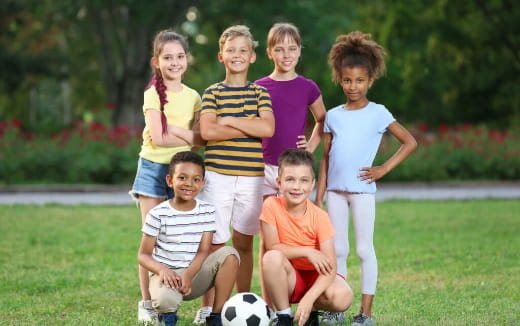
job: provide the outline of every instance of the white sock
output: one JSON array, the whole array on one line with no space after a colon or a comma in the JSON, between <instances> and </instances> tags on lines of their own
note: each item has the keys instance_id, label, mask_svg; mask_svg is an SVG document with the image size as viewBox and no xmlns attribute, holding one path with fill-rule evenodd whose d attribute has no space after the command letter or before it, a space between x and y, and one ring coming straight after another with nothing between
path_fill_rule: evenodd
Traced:
<instances>
[{"instance_id":1,"label":"white sock","mask_svg":"<svg viewBox=\"0 0 520 326\"><path fill-rule=\"evenodd\" d=\"M290 307L282 310L280 310L275 313L278 315L288 315L292 317L293 315L292 316L292 311Z\"/></svg>"}]
</instances>

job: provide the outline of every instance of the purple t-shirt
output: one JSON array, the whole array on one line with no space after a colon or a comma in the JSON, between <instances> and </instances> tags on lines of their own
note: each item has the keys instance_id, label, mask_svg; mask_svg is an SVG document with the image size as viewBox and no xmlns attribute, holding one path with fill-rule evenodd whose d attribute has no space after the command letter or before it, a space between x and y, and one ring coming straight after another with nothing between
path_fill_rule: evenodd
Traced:
<instances>
[{"instance_id":1,"label":"purple t-shirt","mask_svg":"<svg viewBox=\"0 0 520 326\"><path fill-rule=\"evenodd\" d=\"M304 135L305 128L307 121L309 106L315 102L321 94L319 87L311 80L298 75L295 79L287 81L277 81L267 76L256 81L255 84L261 85L267 89L271 97L272 104L275 120L275 130L274 135L270 138L263 138L262 142L264 162L268 164L278 165L278 158L283 151L289 148L296 148L297 136Z\"/></svg>"}]
</instances>

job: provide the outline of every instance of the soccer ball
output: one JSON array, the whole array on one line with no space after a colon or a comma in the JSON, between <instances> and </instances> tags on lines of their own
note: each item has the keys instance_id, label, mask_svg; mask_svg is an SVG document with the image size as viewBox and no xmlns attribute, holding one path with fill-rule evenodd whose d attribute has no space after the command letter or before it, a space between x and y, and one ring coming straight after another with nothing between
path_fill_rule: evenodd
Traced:
<instances>
[{"instance_id":1,"label":"soccer ball","mask_svg":"<svg viewBox=\"0 0 520 326\"><path fill-rule=\"evenodd\" d=\"M239 293L227 300L222 309L222 320L223 326L267 326L270 321L270 315L269 308L262 298L253 293L243 292L245 293Z\"/></svg>"}]
</instances>

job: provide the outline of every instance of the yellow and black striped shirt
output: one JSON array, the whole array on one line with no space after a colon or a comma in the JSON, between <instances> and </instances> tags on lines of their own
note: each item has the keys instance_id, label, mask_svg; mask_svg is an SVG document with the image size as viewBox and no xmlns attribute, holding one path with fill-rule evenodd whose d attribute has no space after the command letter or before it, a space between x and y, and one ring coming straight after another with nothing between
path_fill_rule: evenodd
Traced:
<instances>
[{"instance_id":1,"label":"yellow and black striped shirt","mask_svg":"<svg viewBox=\"0 0 520 326\"><path fill-rule=\"evenodd\" d=\"M237 138L221 141L208 141L205 150L205 164L207 169L221 174L241 176L264 176L264 166L262 150L262 138L246 137L244 138ZM268 91L263 87L249 82L245 87L229 87L222 83L216 83L207 88L203 94L202 101L201 115L209 112L214 113L219 117L232 116L247 119L253 119L259 117L260 112L265 111L272 111L270 97Z\"/></svg>"}]
</instances>

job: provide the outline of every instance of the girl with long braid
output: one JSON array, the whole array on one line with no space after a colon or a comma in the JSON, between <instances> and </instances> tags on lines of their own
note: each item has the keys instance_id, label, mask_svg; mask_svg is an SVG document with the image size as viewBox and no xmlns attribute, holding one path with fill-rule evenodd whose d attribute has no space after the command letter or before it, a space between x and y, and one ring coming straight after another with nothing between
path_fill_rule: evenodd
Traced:
<instances>
[{"instance_id":1,"label":"girl with long braid","mask_svg":"<svg viewBox=\"0 0 520 326\"><path fill-rule=\"evenodd\" d=\"M164 201L174 196L172 189L168 187L165 178L168 172L168 166L172 156L179 152L190 150L194 145L204 145L199 132L199 112L201 105L201 95L181 82L188 65L188 44L184 37L168 29L159 32L155 37L153 44L153 55L151 59L151 64L153 75L144 93L143 111L145 118L145 127L143 131L143 140L139 157L136 175L130 194L139 204L143 224L149 210ZM147 270L139 266L139 276L142 299L138 304L138 322L153 322L157 315L152 306L149 289L149 278Z\"/></svg>"}]
</instances>

